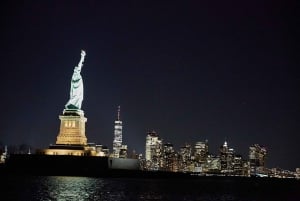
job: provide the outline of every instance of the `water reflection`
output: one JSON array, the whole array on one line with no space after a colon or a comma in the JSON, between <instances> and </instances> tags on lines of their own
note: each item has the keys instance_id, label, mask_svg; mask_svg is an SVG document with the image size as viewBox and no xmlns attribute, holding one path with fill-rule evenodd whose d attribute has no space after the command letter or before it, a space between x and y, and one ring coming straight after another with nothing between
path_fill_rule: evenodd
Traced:
<instances>
[{"instance_id":1,"label":"water reflection","mask_svg":"<svg viewBox=\"0 0 300 201\"><path fill-rule=\"evenodd\" d=\"M41 178L42 180L41 185L38 189L36 197L38 199L43 198L43 200L101 200L100 194L97 194L97 189L103 187L103 182L100 180L95 178L79 177L60 177L45 177Z\"/></svg>"},{"instance_id":2,"label":"water reflection","mask_svg":"<svg viewBox=\"0 0 300 201\"><path fill-rule=\"evenodd\" d=\"M277 189L281 189L280 193L274 194L274 190L271 186L261 185L243 184L232 182L201 182L201 180L144 179L131 179L121 178L119 179L105 178L73 177L53 176L47 177L8 177L1 181L4 185L1 190L0 200L29 200L33 201L38 200L48 201L56 200L61 201L82 200L115 201L131 201L138 200L142 201L155 200L161 201L170 200L187 200L210 201L233 201L241 200L245 201L264 200L278 200L279 197L285 200L300 200L293 198L299 197L298 189L298 185L292 185L285 187L287 185L277 185Z\"/></svg>"},{"instance_id":3,"label":"water reflection","mask_svg":"<svg viewBox=\"0 0 300 201\"><path fill-rule=\"evenodd\" d=\"M32 194L33 196L31 200L80 200L118 201L128 199L126 192L126 185L123 183L116 180L103 179L99 178L79 177L52 176L50 177L38 177L32 186L36 186L36 191Z\"/></svg>"}]
</instances>

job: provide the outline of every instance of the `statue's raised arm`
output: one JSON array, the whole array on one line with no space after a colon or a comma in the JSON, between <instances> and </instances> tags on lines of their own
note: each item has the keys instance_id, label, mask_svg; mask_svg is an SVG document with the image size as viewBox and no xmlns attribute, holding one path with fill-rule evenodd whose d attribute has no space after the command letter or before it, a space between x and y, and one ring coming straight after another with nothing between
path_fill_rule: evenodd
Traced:
<instances>
[{"instance_id":1,"label":"statue's raised arm","mask_svg":"<svg viewBox=\"0 0 300 201\"><path fill-rule=\"evenodd\" d=\"M66 105L65 106L66 109L81 109L81 105L83 100L83 83L82 78L80 73L81 71L86 54L87 53L83 50L81 50L81 58L78 64L74 69L73 75L72 76L70 94L70 98Z\"/></svg>"},{"instance_id":2,"label":"statue's raised arm","mask_svg":"<svg viewBox=\"0 0 300 201\"><path fill-rule=\"evenodd\" d=\"M81 50L81 58L77 67L80 68L78 70L80 71L83 65L84 60L86 55L86 52L83 50Z\"/></svg>"}]
</instances>

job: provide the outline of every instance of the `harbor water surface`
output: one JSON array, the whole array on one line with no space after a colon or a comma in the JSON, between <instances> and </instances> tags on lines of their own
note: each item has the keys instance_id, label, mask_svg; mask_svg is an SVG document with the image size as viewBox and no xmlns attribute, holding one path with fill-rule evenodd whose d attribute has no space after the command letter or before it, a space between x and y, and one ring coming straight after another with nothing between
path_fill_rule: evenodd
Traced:
<instances>
[{"instance_id":1,"label":"harbor water surface","mask_svg":"<svg viewBox=\"0 0 300 201\"><path fill-rule=\"evenodd\" d=\"M147 200L187 200L210 201L247 201L270 200L289 200L293 201L300 200L300 187L299 182L292 181L276 180L273 182L262 182L253 180L250 182L239 182L235 180L225 178L221 180L209 179L202 180L201 178L197 179L182 179L166 178L162 179L140 178L105 178L83 177L57 176L10 176L1 177L1 200L80 200L120 201Z\"/></svg>"}]
</instances>

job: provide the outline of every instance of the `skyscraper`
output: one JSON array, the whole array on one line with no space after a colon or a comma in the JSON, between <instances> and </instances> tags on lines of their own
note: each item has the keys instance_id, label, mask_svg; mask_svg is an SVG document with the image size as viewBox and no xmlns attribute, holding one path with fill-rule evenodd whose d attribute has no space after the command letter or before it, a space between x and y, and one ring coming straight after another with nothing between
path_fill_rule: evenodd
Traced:
<instances>
[{"instance_id":1,"label":"skyscraper","mask_svg":"<svg viewBox=\"0 0 300 201\"><path fill-rule=\"evenodd\" d=\"M146 163L146 168L148 169L155 170L159 170L160 166L161 168L162 160L162 140L155 131L151 131L153 132L148 132L146 139L145 155Z\"/></svg>"},{"instance_id":2,"label":"skyscraper","mask_svg":"<svg viewBox=\"0 0 300 201\"><path fill-rule=\"evenodd\" d=\"M195 146L194 147L194 153L195 161L200 164L201 164L205 163L208 155L208 142L207 140L204 142L196 142Z\"/></svg>"},{"instance_id":3,"label":"skyscraper","mask_svg":"<svg viewBox=\"0 0 300 201\"><path fill-rule=\"evenodd\" d=\"M120 106L118 106L117 118L115 122L114 128L114 132L113 149L113 157L118 158L119 158L121 149L122 149L122 121L120 119Z\"/></svg>"},{"instance_id":4,"label":"skyscraper","mask_svg":"<svg viewBox=\"0 0 300 201\"><path fill-rule=\"evenodd\" d=\"M251 175L255 175L258 169L262 170L265 166L266 156L267 152L266 148L257 144L255 144L249 147L249 155L250 167L250 171Z\"/></svg>"},{"instance_id":5,"label":"skyscraper","mask_svg":"<svg viewBox=\"0 0 300 201\"><path fill-rule=\"evenodd\" d=\"M230 175L233 171L233 167L234 153L234 149L228 147L226 140L223 145L223 146L220 147L220 156L221 168L221 172L228 174L229 173Z\"/></svg>"},{"instance_id":6,"label":"skyscraper","mask_svg":"<svg viewBox=\"0 0 300 201\"><path fill-rule=\"evenodd\" d=\"M185 172L189 172L190 170L189 168L192 162L192 146L189 144L185 144L184 146L180 147L179 156L179 171Z\"/></svg>"},{"instance_id":7,"label":"skyscraper","mask_svg":"<svg viewBox=\"0 0 300 201\"><path fill-rule=\"evenodd\" d=\"M174 148L173 144L169 143L165 143L163 146L162 163L163 170L167 171L176 172L178 171L178 156L174 149Z\"/></svg>"}]
</instances>

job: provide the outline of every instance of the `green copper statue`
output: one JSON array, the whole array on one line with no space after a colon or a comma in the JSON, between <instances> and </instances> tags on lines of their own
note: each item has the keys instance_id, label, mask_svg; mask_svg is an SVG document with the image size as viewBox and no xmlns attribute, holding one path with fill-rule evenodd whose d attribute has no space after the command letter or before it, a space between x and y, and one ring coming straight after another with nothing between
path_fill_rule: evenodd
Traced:
<instances>
[{"instance_id":1,"label":"green copper statue","mask_svg":"<svg viewBox=\"0 0 300 201\"><path fill-rule=\"evenodd\" d=\"M83 83L82 78L80 73L83 65L84 59L86 54L84 50L81 50L81 58L79 62L78 66L75 66L74 71L72 76L70 94L70 98L66 105L65 106L66 109L76 109L80 110L81 108L82 103L83 99Z\"/></svg>"}]
</instances>

